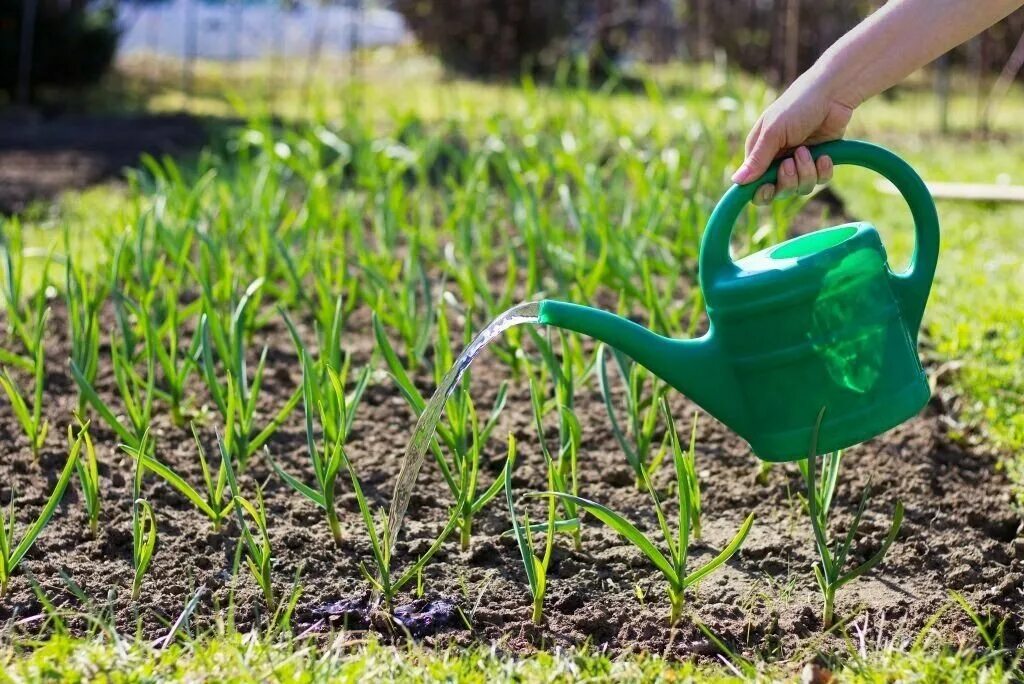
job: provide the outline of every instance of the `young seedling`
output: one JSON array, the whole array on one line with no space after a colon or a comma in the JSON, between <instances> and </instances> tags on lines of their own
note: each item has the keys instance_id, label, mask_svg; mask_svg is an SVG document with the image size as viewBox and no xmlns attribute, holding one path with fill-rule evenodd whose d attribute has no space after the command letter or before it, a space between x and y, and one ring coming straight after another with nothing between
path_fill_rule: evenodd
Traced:
<instances>
[{"instance_id":1,"label":"young seedling","mask_svg":"<svg viewBox=\"0 0 1024 684\"><path fill-rule=\"evenodd\" d=\"M152 454L143 454L139 457L144 468L158 475L187 499L210 520L214 532L218 532L232 511L235 500L228 494L227 476L228 466L222 459L218 466L216 478L212 475L205 448L193 423L192 431L199 457L205 493L201 493L169 466L161 462Z\"/></svg>"},{"instance_id":2,"label":"young seedling","mask_svg":"<svg viewBox=\"0 0 1024 684\"><path fill-rule=\"evenodd\" d=\"M443 313L435 308L435 296L430 287L430 282L421 263L420 244L414 240L410 246L403 265L393 261L387 273L369 264L363 265L371 285L377 292L376 300L372 302L375 315L385 324L397 331L404 345L406 360L405 370L412 371L421 366L430 341L432 322L443 318ZM399 282L400 289L396 292L395 281Z\"/></svg>"},{"instance_id":3,"label":"young seedling","mask_svg":"<svg viewBox=\"0 0 1024 684\"><path fill-rule=\"evenodd\" d=\"M843 573L851 548L870 497L870 484L864 489L856 512L845 537L829 542L829 516L838 479L842 451L832 452L820 457L815 455L819 428L824 412L824 408L819 415L813 434L811 447L807 458L797 464L804 478L808 510L820 563L813 566L814 574L823 598L823 627L829 630L833 625L836 594L839 588L870 571L883 560L898 534L904 514L902 502L897 500L889 530L878 551L862 563ZM819 457L822 461L822 473L820 479L817 474Z\"/></svg>"},{"instance_id":4,"label":"young seedling","mask_svg":"<svg viewBox=\"0 0 1024 684\"><path fill-rule=\"evenodd\" d=\"M138 446L122 445L122 449L135 459L135 466L133 482L132 529L134 575L132 585L131 599L136 602L140 597L143 578L150 565L157 540L157 530L155 514L151 506L142 496L142 484L146 468L144 464L144 454L150 453L152 438L148 430L143 432Z\"/></svg>"},{"instance_id":5,"label":"young seedling","mask_svg":"<svg viewBox=\"0 0 1024 684\"><path fill-rule=\"evenodd\" d=\"M507 461L505 467L504 488L508 507L512 523L512 530L518 545L533 602L532 621L539 625L543 619L543 605L547 587L547 572L553 552L553 543L556 530L556 499L554 495L548 497L547 522L540 528L545 536L544 553L539 558L535 552L533 538L534 528L524 513L522 525L515 510L515 504L511 486L512 473L516 456L516 442L513 434L509 432ZM550 490L555 491L555 470L549 466L548 471L548 485Z\"/></svg>"},{"instance_id":6,"label":"young seedling","mask_svg":"<svg viewBox=\"0 0 1024 684\"><path fill-rule=\"evenodd\" d=\"M87 277L86 273L77 266L70 244L70 235L66 230L64 236L66 266L64 292L68 325L68 333L71 343L71 358L89 384L94 386L99 364L100 326L99 312L107 291L99 285L100 279ZM80 395L77 410L80 415L84 415L85 405L84 397Z\"/></svg>"},{"instance_id":7,"label":"young seedling","mask_svg":"<svg viewBox=\"0 0 1024 684\"><path fill-rule=\"evenodd\" d=\"M589 374L592 366L582 362L585 357L581 348L572 346L572 337L558 330L562 351L560 360L554 352L554 344L534 330L528 329L543 358L543 369L547 370L555 389L553 400L544 402L542 392L537 388L545 386L530 369L530 364L526 366L530 379L531 400L534 420L545 461L549 468L554 468L556 490L566 493L578 494L578 455L582 436L580 425L574 410L576 385ZM555 410L558 415L558 447L557 458L553 458L548 448L543 425L543 417ZM571 530L576 550L581 550L582 544L575 507L571 502L561 501L566 510L567 519L558 522L558 528Z\"/></svg>"},{"instance_id":8,"label":"young seedling","mask_svg":"<svg viewBox=\"0 0 1024 684\"><path fill-rule=\"evenodd\" d=\"M24 557L32 547L55 512L75 471L78 451L73 448L50 496L36 519L21 539L16 542L16 520L15 497L13 493L7 510L0 509L0 599L6 594L10 579Z\"/></svg>"},{"instance_id":9,"label":"young seedling","mask_svg":"<svg viewBox=\"0 0 1024 684\"><path fill-rule=\"evenodd\" d=\"M727 561L738 551L746 537L754 520L753 512L748 516L732 539L721 552L706 564L688 573L687 566L692 525L691 516L692 506L689 500L693 487L684 457L681 450L673 450L673 458L678 515L675 534L671 530L658 495L649 478L647 469L641 464L641 476L643 484L651 496L661 532L669 552L667 558L658 547L632 523L619 514L603 505L587 499L557 492L548 492L534 496L545 496L551 494L574 501L578 506L593 515L643 552L667 580L670 605L670 623L675 624L682 615L687 589L695 585Z\"/></svg>"},{"instance_id":10,"label":"young seedling","mask_svg":"<svg viewBox=\"0 0 1024 684\"><path fill-rule=\"evenodd\" d=\"M617 350L602 344L598 353L597 367L600 388L613 433L636 477L637 488L644 487L643 471L655 472L665 455L664 445L658 446L655 439L660 400L666 395L668 387L665 383ZM610 353L626 386L625 403L628 430L623 430L616 416L607 368L607 357ZM652 384L648 393L647 386L649 379Z\"/></svg>"},{"instance_id":11,"label":"young seedling","mask_svg":"<svg viewBox=\"0 0 1024 684\"><path fill-rule=\"evenodd\" d=\"M684 479L689 486L689 491L686 500L689 506L688 516L690 521L693 538L698 539L702 538L701 521L702 511L700 485L696 470L695 455L695 450L698 420L698 415L695 410L694 414L688 449L683 451L674 420L666 397L661 397L661 407L668 429L669 439L672 450L674 463L681 463L686 475Z\"/></svg>"},{"instance_id":12,"label":"young seedling","mask_svg":"<svg viewBox=\"0 0 1024 684\"><path fill-rule=\"evenodd\" d=\"M248 375L245 353L246 340L253 326L253 314L249 309L262 285L262 280L257 280L250 284L234 309L227 326L223 322L210 292L204 291L204 310L199 325L201 365L203 377L217 407L225 421L224 443L229 453L239 466L244 468L250 456L263 446L284 422L301 399L302 387L297 388L269 423L257 432L256 413L268 350L264 347L251 381ZM217 374L217 360L223 365L225 375L223 381Z\"/></svg>"},{"instance_id":13,"label":"young seedling","mask_svg":"<svg viewBox=\"0 0 1024 684\"><path fill-rule=\"evenodd\" d=\"M142 581L150 565L157 540L157 532L155 514L150 504L144 498L136 498L133 504L132 524L133 542L133 563L134 571L131 596L131 601L138 601L141 594Z\"/></svg>"},{"instance_id":14,"label":"young seedling","mask_svg":"<svg viewBox=\"0 0 1024 684\"><path fill-rule=\"evenodd\" d=\"M10 402L16 418L26 435L34 457L38 459L40 451L43 447L48 430L48 422L42 414L44 384L45 380L45 355L42 337L45 327L45 321L48 316L48 310L46 310L36 330L36 336L33 341L32 371L33 377L33 392L31 398L31 407L26 399L28 395L24 393L14 378L5 368L0 376L0 383Z\"/></svg>"},{"instance_id":15,"label":"young seedling","mask_svg":"<svg viewBox=\"0 0 1024 684\"><path fill-rule=\"evenodd\" d=\"M431 449L445 481L455 498L461 502L459 527L462 550L468 549L471 541L472 522L476 514L502 490L504 471L483 492L479 494L479 474L483 449L496 426L507 396L508 383L502 383L486 420L481 423L469 391L470 377L467 372L460 387L456 389L446 404L447 425L438 424L436 438L431 444ZM374 327L378 345L393 379L406 400L418 416L423 411L427 403L407 374L390 344L379 321L374 317ZM438 336L435 348L435 382L439 385L443 374L454 364L454 356L442 307L438 317ZM452 458L448 461L438 443L443 443Z\"/></svg>"},{"instance_id":16,"label":"young seedling","mask_svg":"<svg viewBox=\"0 0 1024 684\"><path fill-rule=\"evenodd\" d=\"M121 337L111 332L110 342L111 358L115 379L122 405L121 413L128 421L123 421L115 412L114 408L100 396L87 376L87 371L79 366L73 357L70 362L70 370L79 388L81 401L87 402L122 441L125 446L137 452L144 443L154 446L152 436L146 437L152 421L156 373L156 355L151 345L147 344L145 351L146 373L144 378L133 368L132 355L133 342L123 328Z\"/></svg>"},{"instance_id":17,"label":"young seedling","mask_svg":"<svg viewBox=\"0 0 1024 684\"><path fill-rule=\"evenodd\" d=\"M261 488L257 488L256 506L243 497L236 496L235 499L246 557L246 564L264 596L269 612L274 613L277 609L277 599L273 590L272 575L272 550L267 525L266 509ZM246 520L243 511L251 519L252 525Z\"/></svg>"},{"instance_id":18,"label":"young seedling","mask_svg":"<svg viewBox=\"0 0 1024 684\"><path fill-rule=\"evenodd\" d=\"M318 369L289 321L301 361L302 371L302 390L304 407L307 449L313 468L316 481L315 487L311 487L285 472L267 453L272 467L287 484L325 511L327 521L337 546L341 546L343 536L335 504L337 479L346 459L344 447L350 433L356 410L369 379L369 366L362 371L351 394L346 396L345 385L349 371L350 357L346 356L340 373L329 365L323 364L328 380L327 388L321 385ZM315 431L315 422L317 414L323 434L323 449L318 446Z\"/></svg>"},{"instance_id":19,"label":"young seedling","mask_svg":"<svg viewBox=\"0 0 1024 684\"><path fill-rule=\"evenodd\" d=\"M75 437L72 426L68 426L67 435L68 443L72 454L77 456L76 469L78 474L89 524L90 534L95 538L98 532L98 522L101 509L101 503L98 462L94 445L89 433L89 423L79 420L79 427L77 437Z\"/></svg>"},{"instance_id":20,"label":"young seedling","mask_svg":"<svg viewBox=\"0 0 1024 684\"><path fill-rule=\"evenodd\" d=\"M578 454L581 438L581 431L577 416L565 405L558 405L560 424L561 442L557 459L553 457L546 441L543 420L545 412L543 398L536 382L530 379L530 390L532 410L541 450L548 472L548 489L577 496L579 492L578 473ZM555 523L556 528L561 531L569 531L572 536L575 550L582 550L582 544L577 507L570 499L562 500L565 511L566 518ZM545 528L544 524L533 526L538 529ZM537 531L528 527L528 532ZM503 476L508 477L508 469Z\"/></svg>"},{"instance_id":21,"label":"young seedling","mask_svg":"<svg viewBox=\"0 0 1024 684\"><path fill-rule=\"evenodd\" d=\"M460 499L456 503L445 527L427 550L397 578L392 578L392 561L387 511L379 511L380 524L375 522L373 513L363 491L355 469L349 459L345 456L344 461L358 505L365 530L370 542L372 556L376 571L375 575L360 561L360 570L375 593L383 599L385 610L390 614L395 596L411 581L422 582L422 570L460 523L461 512L465 508L468 489L462 487Z\"/></svg>"},{"instance_id":22,"label":"young seedling","mask_svg":"<svg viewBox=\"0 0 1024 684\"><path fill-rule=\"evenodd\" d=\"M158 330L154 319L147 317L143 317L147 347L151 349L161 372L162 384L155 392L169 405L172 422L177 426L181 426L185 423L184 409L189 378L197 368L196 358L199 350L200 336L195 334L188 349L182 354L180 310L177 302L178 292L167 291L163 298L166 321Z\"/></svg>"},{"instance_id":23,"label":"young seedling","mask_svg":"<svg viewBox=\"0 0 1024 684\"><path fill-rule=\"evenodd\" d=\"M0 264L3 270L3 277L0 281L0 294L3 298L7 316L8 329L20 342L26 354L22 355L8 350L0 350L0 363L16 366L30 373L36 365L33 360L41 353L40 346L48 312L46 304L47 291L50 285L49 270L53 260L53 248L48 251L42 267L42 279L33 296L26 301L24 297L25 285L24 280L26 255L21 227L15 220L8 224L11 229L0 234Z\"/></svg>"}]
</instances>

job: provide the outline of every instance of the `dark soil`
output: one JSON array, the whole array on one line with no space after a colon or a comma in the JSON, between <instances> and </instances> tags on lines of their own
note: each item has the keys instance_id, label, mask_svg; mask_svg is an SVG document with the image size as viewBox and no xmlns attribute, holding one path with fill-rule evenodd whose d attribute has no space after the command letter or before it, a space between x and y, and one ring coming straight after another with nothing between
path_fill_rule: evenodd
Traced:
<instances>
[{"instance_id":1,"label":"dark soil","mask_svg":"<svg viewBox=\"0 0 1024 684\"><path fill-rule=\"evenodd\" d=\"M307 633L372 629L399 639L410 637L437 644L485 641L513 652L587 644L613 652L648 651L679 658L713 656L717 648L695 625L699 621L736 652L768 658L801 658L840 640L839 635L822 636L820 600L811 569L816 559L810 528L798 494L803 483L794 464L763 468L741 439L676 393L671 398L680 426L699 411L698 468L702 488L704 538L693 543L693 564L711 558L752 510L757 520L740 553L691 593L687 617L671 630L664 581L641 554L591 517L584 522L582 551L574 551L567 536L558 540L551 567L544 623L530 623L530 600L518 550L508 536L509 516L500 494L477 516L471 548L463 553L453 537L425 569L423 599L404 593L392 619L367 611L367 585L358 567L371 558L351 488L341 483L340 511L347 538L337 549L320 510L283 484L261 455L253 458L241 480L249 496L264 483L279 596L291 591L298 573L301 594L292 624ZM1024 537L999 460L947 414L957 398L941 387L932 403L915 419L845 454L835 506L833 535L843 535L869 481L873 494L853 556L858 563L879 549L898 499L907 510L898 540L881 566L840 590L837 613L855 637L873 644L906 644L959 592L993 626L1003 622L1002 637L1009 648L1021 644L1024 615ZM239 533L234 519L219 532L172 487L150 474L143 493L155 509L160 536L139 602L129 600L133 572L131 528L132 460L117 447L118 438L97 419L91 428L100 457L103 512L97 538L90 537L77 479L0 602L0 622L31 633L47 629L43 609L29 582L33 577L57 606L79 616L67 620L76 632L92 628L85 615L108 615L123 632L162 637L197 593L201 594L186 626L194 632L212 627L231 612L242 629L267 622L262 595L244 569L232 578ZM67 453L63 438L78 394L66 366L69 349L63 307L53 302L45 410L52 427L40 460L34 460L7 401L0 402L0 437L10 448L0 463L0 503L16 492L21 530L37 514L57 478ZM391 381L380 372L365 393L348 450L375 507L386 508L414 417ZM576 406L583 430L581 494L612 507L655 535L657 527L648 495L639 492L611 430L595 381L578 391ZM506 433L515 432L521 455L513 484L518 493L546 489L546 476L530 414L528 388L523 378L515 378L501 423L486 451L483 484L489 484L504 465ZM435 465L428 457L396 550L396 567L404 567L428 547L445 523L451 498ZM253 356L264 343L270 348L261 409L264 418L275 412L301 380L293 346L283 326L275 320L253 340ZM160 406L154 426L158 457L198 487L201 481L197 451L187 427L175 427ZM312 483L300 407L268 445L282 467ZM796 235L845 218L841 200L826 190L809 203L792 226ZM489 407L508 369L486 352L474 366L472 394L479 407ZM935 624L938 642L980 645L977 627L961 610L946 610ZM368 311L359 310L349 320L345 343L359 365L367 361L374 346ZM216 454L214 437L219 421L199 380L193 377L194 415L208 454ZM0 131L0 189L11 172L11 134ZM99 391L114 406L119 405L109 365L100 369ZM46 155L45 136L37 132L31 147ZM669 485L669 468L663 468L654 481L663 489ZM53 155L66 154L68 145L50 140ZM417 379L423 393L433 389L425 372ZM116 136L97 133L111 147Z\"/></svg>"},{"instance_id":2,"label":"dark soil","mask_svg":"<svg viewBox=\"0 0 1024 684\"><path fill-rule=\"evenodd\" d=\"M80 116L66 115L47 117L25 114L8 114L0 117L0 215L21 212L34 201L52 199L65 190L82 189L101 182L120 178L125 167L136 166L142 153L158 156L165 154L178 155L198 149L209 140L209 132L201 119L186 115Z\"/></svg>"},{"instance_id":3,"label":"dark soil","mask_svg":"<svg viewBox=\"0 0 1024 684\"><path fill-rule=\"evenodd\" d=\"M573 551L568 537L557 540L543 625L532 625L525 577L514 541L501 536L510 524L502 496L481 511L467 553L451 538L424 572L425 601L403 608L404 628L430 643L485 641L514 652L587 643L614 652L645 650L677 657L713 654L715 647L695 626L697 619L737 651L771 658L796 657L839 637L822 638L818 596L811 569L815 556L809 526L796 494L802 482L794 465L763 470L740 438L702 413L697 447L704 508L704 538L694 543L693 559L706 560L727 541L751 510L757 521L741 552L691 593L688 614L676 629L668 628L665 584L644 557L592 518L585 520L582 551ZM1003 636L1010 647L1020 643L1024 584L1024 543L1006 479L996 467L996 456L962 446L947 436L947 419L937 400L920 417L846 453L835 506L838 533L844 531L869 480L874 490L854 556L861 561L879 547L897 499L905 504L907 519L885 563L840 591L838 614L854 621L870 643L900 643L914 636L957 590L987 619L1007 621ZM42 608L29 583L30 572L57 606L95 614L108 608L118 628L132 634L138 622L149 637L164 636L196 591L203 592L188 624L193 631L211 627L233 601L235 620L244 629L266 619L260 593L244 569L236 583L230 574L238 537L235 521L219 532L179 494L151 475L144 490L156 513L160 538L137 605L128 600L133 573L130 519L132 464L111 432L97 421L92 431L100 452L104 508L98 538L90 538L77 481L0 602L0 624L13 623L30 632L40 629ZM321 512L275 477L261 455L253 458L242 480L248 494L265 481L278 593L288 593L298 571L302 588L294 623L313 632L361 624L357 616L367 588L357 564L370 558L350 486L343 485L340 507L347 539L336 549ZM0 502L17 492L21 529L40 508L66 457L63 437L76 394L66 367L68 348L62 310L54 302L46 409L53 428L39 462L34 461L6 400L0 406L0 439L10 446L0 465ZM349 449L374 506L386 507L414 416L383 373L365 393ZM647 530L657 529L647 495L639 493L611 432L595 382L580 389L576 405L583 428L582 494L619 510ZM546 488L524 380L516 379L496 438L488 445L482 481L488 484L504 464L504 435L511 429L520 441L521 457L514 481L517 493ZM400 567L425 550L442 525L451 501L435 465L427 460L397 550ZM271 346L263 407L264 416L280 405L300 380L294 352L283 326L273 322L252 344ZM158 457L198 485L201 480L196 450L188 431L161 417L155 424ZM285 468L312 482L299 409L270 443L269 449ZM486 408L508 369L486 353L473 369L473 397ZM972 621L958 609L946 611L936 624L941 640L954 644L978 644ZM367 312L358 310L349 321L347 343L362 364L373 345ZM200 410L203 438L211 455L216 421ZM696 408L676 393L672 401L681 425ZM109 368L101 369L101 391L117 406ZM69 588L72 581L92 603L84 606ZM68 620L74 630L90 629L84 617ZM665 487L670 473L664 468L655 481ZM197 405L207 401L197 382Z\"/></svg>"}]
</instances>

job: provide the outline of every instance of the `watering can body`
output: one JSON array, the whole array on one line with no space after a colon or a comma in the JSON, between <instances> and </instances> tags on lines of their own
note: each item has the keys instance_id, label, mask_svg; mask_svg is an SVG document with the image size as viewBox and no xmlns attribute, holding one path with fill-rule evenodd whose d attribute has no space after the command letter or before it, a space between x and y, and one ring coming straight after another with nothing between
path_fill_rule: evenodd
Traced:
<instances>
[{"instance_id":1,"label":"watering can body","mask_svg":"<svg viewBox=\"0 0 1024 684\"><path fill-rule=\"evenodd\" d=\"M749 442L755 454L768 461L787 461L844 448L873 437L915 415L927 401L931 392L916 351L917 335L938 257L939 235L937 215L928 188L908 164L881 147L858 141L838 141L814 147L813 156L830 155L835 164L853 164L877 171L893 182L912 208L917 240L910 267L903 273L892 273L878 231L868 223L845 224L803 235L734 261L728 251L734 223L761 184L774 181L778 165L752 184L732 187L715 208L701 243L699 275L710 324L707 334L694 340L670 340L614 314L569 303L546 300L540 306L540 322L587 334L621 350L690 398Z\"/></svg>"}]
</instances>

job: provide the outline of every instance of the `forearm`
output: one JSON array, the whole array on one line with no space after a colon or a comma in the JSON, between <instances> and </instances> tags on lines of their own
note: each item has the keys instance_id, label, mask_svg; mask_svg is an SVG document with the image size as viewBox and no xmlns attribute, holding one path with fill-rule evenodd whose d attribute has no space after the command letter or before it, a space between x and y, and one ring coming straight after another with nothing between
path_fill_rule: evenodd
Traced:
<instances>
[{"instance_id":1,"label":"forearm","mask_svg":"<svg viewBox=\"0 0 1024 684\"><path fill-rule=\"evenodd\" d=\"M913 72L997 22L1022 5L1024 0L891 0L887 4L853 29L824 53L815 65L806 75L828 90L837 101L851 108L897 83Z\"/></svg>"}]
</instances>

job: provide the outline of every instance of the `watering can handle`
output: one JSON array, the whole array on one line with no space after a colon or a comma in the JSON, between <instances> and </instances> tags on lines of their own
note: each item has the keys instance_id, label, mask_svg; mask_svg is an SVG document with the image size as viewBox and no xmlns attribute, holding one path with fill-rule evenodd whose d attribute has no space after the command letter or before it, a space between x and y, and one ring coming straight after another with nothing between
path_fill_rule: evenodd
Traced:
<instances>
[{"instance_id":1,"label":"watering can handle","mask_svg":"<svg viewBox=\"0 0 1024 684\"><path fill-rule=\"evenodd\" d=\"M814 160L824 155L829 155L835 165L849 164L874 170L892 182L909 205L915 225L916 243L909 267L905 272L892 275L893 288L900 302L904 316L914 334L918 330L937 262L939 247L939 227L936 209L928 188L920 177L907 162L883 147L862 141L838 140L810 147ZM730 238L735 222L761 185L776 182L780 161L775 161L760 179L744 185L732 185L712 212L700 247L699 274L701 287L706 293L715 281L739 273L729 254Z\"/></svg>"}]
</instances>

